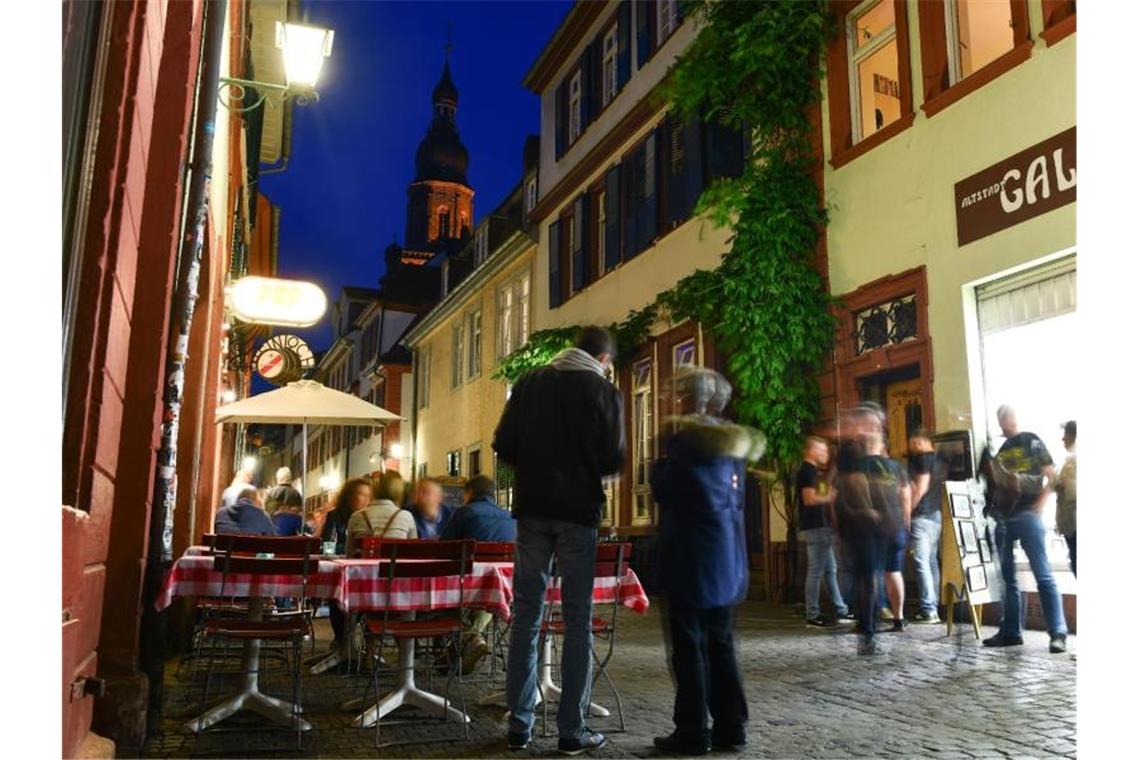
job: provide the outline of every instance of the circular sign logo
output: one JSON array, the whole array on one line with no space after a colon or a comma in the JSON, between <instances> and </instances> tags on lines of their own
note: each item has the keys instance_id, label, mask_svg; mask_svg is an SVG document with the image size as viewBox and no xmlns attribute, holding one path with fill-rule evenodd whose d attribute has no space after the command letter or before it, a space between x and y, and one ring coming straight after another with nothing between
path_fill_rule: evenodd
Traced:
<instances>
[{"instance_id":1,"label":"circular sign logo","mask_svg":"<svg viewBox=\"0 0 1140 760\"><path fill-rule=\"evenodd\" d=\"M273 336L261 346L254 357L254 365L261 376L268 381L279 386L301 379L307 371L315 365L315 358L307 345L299 337L292 335Z\"/></svg>"},{"instance_id":2,"label":"circular sign logo","mask_svg":"<svg viewBox=\"0 0 1140 760\"><path fill-rule=\"evenodd\" d=\"M274 349L270 349L259 354L257 362L257 370L266 380L271 380L279 376L285 369L285 358L282 352Z\"/></svg>"}]
</instances>

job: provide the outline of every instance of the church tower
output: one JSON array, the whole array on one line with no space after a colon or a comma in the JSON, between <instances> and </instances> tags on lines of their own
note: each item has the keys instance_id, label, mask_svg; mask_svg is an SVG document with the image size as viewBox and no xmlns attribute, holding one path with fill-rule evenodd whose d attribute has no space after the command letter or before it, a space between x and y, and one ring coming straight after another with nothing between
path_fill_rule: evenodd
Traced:
<instances>
[{"instance_id":1,"label":"church tower","mask_svg":"<svg viewBox=\"0 0 1140 760\"><path fill-rule=\"evenodd\" d=\"M416 177L408 187L408 197L404 252L405 263L425 263L439 252L455 253L470 236L474 218L473 205L474 190L467 184L468 151L461 141L455 122L459 93L451 77L449 62L445 61L442 75L432 94L433 117L427 132L416 151Z\"/></svg>"}]
</instances>

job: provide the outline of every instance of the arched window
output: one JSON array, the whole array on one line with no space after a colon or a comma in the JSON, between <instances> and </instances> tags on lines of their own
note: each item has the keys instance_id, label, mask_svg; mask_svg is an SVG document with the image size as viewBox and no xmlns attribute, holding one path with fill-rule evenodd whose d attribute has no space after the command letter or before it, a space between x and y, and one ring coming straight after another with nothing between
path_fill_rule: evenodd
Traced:
<instances>
[{"instance_id":1,"label":"arched window","mask_svg":"<svg viewBox=\"0 0 1140 760\"><path fill-rule=\"evenodd\" d=\"M451 236L450 225L450 216L449 211L445 208L440 208L438 212L438 237L442 238Z\"/></svg>"}]
</instances>

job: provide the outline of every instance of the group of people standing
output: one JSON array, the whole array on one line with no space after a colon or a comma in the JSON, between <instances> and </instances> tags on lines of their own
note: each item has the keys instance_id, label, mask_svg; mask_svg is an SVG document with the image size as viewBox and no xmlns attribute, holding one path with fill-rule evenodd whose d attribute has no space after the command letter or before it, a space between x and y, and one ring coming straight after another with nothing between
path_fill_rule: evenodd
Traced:
<instances>
[{"instance_id":1,"label":"group of people standing","mask_svg":"<svg viewBox=\"0 0 1140 760\"><path fill-rule=\"evenodd\" d=\"M939 549L942 535L942 490L948 468L935 452L930 434L918 429L910 434L905 466L886 455L884 413L876 403L863 403L840 414L837 452L833 457L827 440L812 435L805 442L794 490L798 535L806 547L805 613L808 626L824 626L853 621L860 636L859 654L877 654L883 650L875 639L877 618L885 617L896 632L905 630L903 570L908 545L918 583L919 608L911 621L938 624L940 599ZM1057 492L1057 529L1068 542L1071 567L1076 574L1076 422L1064 424L1064 444L1071 454L1057 477L1046 445L1033 433L1020 431L1013 408L1002 405L997 418L1006 440L994 455L984 454L979 475L986 481L987 515L995 521L994 535L1004 587L1002 627L997 635L983 642L989 647L1021 644L1021 602L1013 558L1014 544L1020 544L1034 573L1050 635L1050 652L1064 652L1067 632L1057 586L1046 556L1046 531L1041 514L1050 490ZM822 616L819 589L825 584L835 610L834 619Z\"/></svg>"}]
</instances>

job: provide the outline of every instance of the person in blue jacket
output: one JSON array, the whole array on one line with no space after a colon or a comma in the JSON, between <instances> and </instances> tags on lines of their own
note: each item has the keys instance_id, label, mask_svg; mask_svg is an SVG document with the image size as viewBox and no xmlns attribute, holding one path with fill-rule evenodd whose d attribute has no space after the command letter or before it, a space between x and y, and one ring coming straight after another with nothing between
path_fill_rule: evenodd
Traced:
<instances>
[{"instance_id":1,"label":"person in blue jacket","mask_svg":"<svg viewBox=\"0 0 1140 760\"><path fill-rule=\"evenodd\" d=\"M275 536L276 532L273 522L261 507L257 489L251 484L236 490L235 501L232 505L220 507L215 516L214 533L219 534L253 534L267 536Z\"/></svg>"},{"instance_id":2,"label":"person in blue jacket","mask_svg":"<svg viewBox=\"0 0 1140 760\"><path fill-rule=\"evenodd\" d=\"M712 748L741 750L746 744L747 705L736 655L733 628L733 607L747 595L748 569L743 507L746 463L762 456L766 440L758 431L728 423L716 417L728 400L732 388L719 373L699 368L686 368L678 372L673 382L683 415L666 421L666 430L671 430L663 446L663 456L652 465L651 488L660 511L658 573L667 621L666 631L676 689L673 734L655 739L654 745L663 752L690 755L707 754ZM711 732L706 721L711 713Z\"/></svg>"},{"instance_id":3,"label":"person in blue jacket","mask_svg":"<svg viewBox=\"0 0 1140 760\"><path fill-rule=\"evenodd\" d=\"M424 477L416 481L412 502L403 508L413 515L417 531L417 537L421 539L434 540L440 539L443 530L455 509L445 503L442 485L437 479Z\"/></svg>"}]
</instances>

